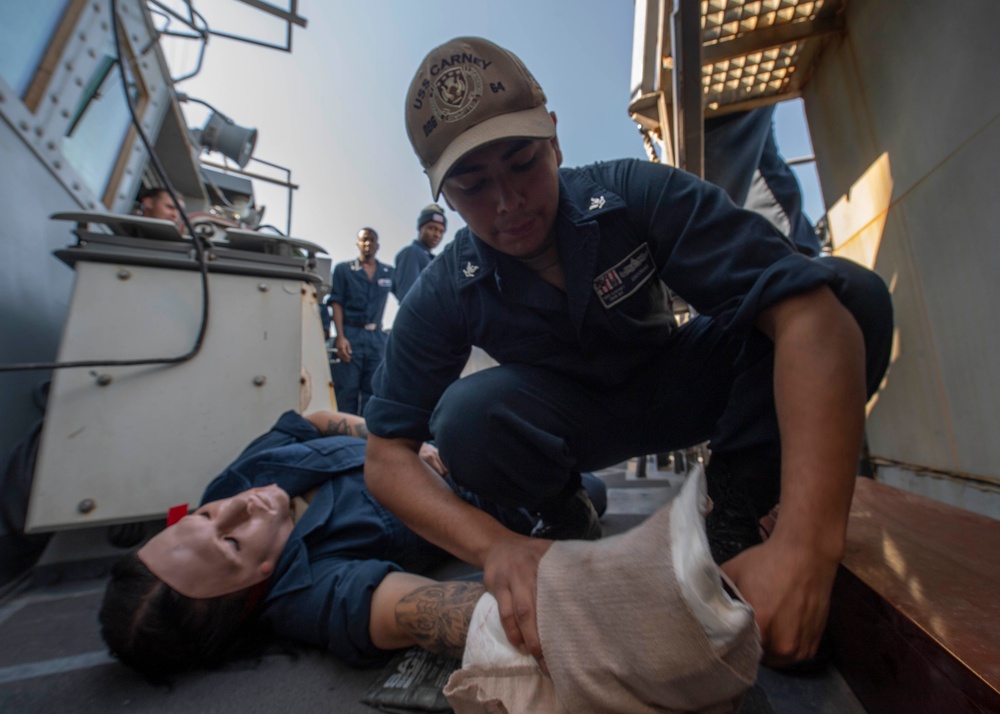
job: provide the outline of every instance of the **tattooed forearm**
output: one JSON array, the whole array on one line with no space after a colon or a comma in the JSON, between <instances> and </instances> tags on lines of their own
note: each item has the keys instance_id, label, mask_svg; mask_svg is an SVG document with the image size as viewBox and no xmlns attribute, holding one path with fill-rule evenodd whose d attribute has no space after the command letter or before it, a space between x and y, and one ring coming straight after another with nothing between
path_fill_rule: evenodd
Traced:
<instances>
[{"instance_id":1,"label":"tattooed forearm","mask_svg":"<svg viewBox=\"0 0 1000 714\"><path fill-rule=\"evenodd\" d=\"M485 587L480 583L470 582L442 582L418 588L401 599L396 606L395 611L397 624L412 635L421 647L432 652L460 659L463 654L470 621L477 602L485 591Z\"/></svg>"},{"instance_id":2,"label":"tattooed forearm","mask_svg":"<svg viewBox=\"0 0 1000 714\"><path fill-rule=\"evenodd\" d=\"M355 436L361 438L366 439L369 433L363 420L359 420L354 423L349 423L345 417L338 420L328 419L326 426L321 430L324 436L342 435Z\"/></svg>"},{"instance_id":3,"label":"tattooed forearm","mask_svg":"<svg viewBox=\"0 0 1000 714\"><path fill-rule=\"evenodd\" d=\"M346 420L341 420L338 422L328 418L326 425L321 429L321 433L325 436L349 434L349 428L346 423Z\"/></svg>"},{"instance_id":4,"label":"tattooed forearm","mask_svg":"<svg viewBox=\"0 0 1000 714\"><path fill-rule=\"evenodd\" d=\"M337 421L329 419L326 426L323 430L323 435L327 436L336 435L353 435L349 424L348 424L346 419L341 419Z\"/></svg>"}]
</instances>

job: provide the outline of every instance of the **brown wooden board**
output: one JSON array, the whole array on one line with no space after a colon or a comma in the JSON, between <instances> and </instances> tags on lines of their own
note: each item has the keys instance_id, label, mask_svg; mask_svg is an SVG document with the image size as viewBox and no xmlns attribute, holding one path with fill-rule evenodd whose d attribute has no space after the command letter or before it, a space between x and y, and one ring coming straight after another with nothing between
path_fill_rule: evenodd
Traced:
<instances>
[{"instance_id":1,"label":"brown wooden board","mask_svg":"<svg viewBox=\"0 0 1000 714\"><path fill-rule=\"evenodd\" d=\"M1000 522L864 478L858 479L849 526L845 558L835 586L829 630L836 663L866 709L880 712L1000 712L1000 557L998 553Z\"/></svg>"}]
</instances>

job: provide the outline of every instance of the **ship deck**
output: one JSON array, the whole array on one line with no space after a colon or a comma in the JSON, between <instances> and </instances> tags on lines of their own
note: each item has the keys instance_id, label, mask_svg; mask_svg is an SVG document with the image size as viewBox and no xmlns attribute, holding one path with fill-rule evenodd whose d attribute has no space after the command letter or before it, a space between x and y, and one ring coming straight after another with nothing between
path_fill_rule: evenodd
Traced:
<instances>
[{"instance_id":1,"label":"ship deck","mask_svg":"<svg viewBox=\"0 0 1000 714\"><path fill-rule=\"evenodd\" d=\"M43 568L10 587L0 600L0 712L99 712L136 711L167 714L173 712L258 712L283 711L364 714L377 711L360 701L369 686L384 675L384 670L354 670L322 652L290 643L278 643L254 659L234 661L217 670L192 672L174 678L169 685L153 685L114 660L107 652L99 635L97 616L106 579L106 564L83 568L78 564ZM744 702L743 714L825 713L852 714L865 711L836 668L830 665L818 674L792 676L761 667L757 683ZM609 505L602 521L607 536L632 528L673 496L680 478L650 467L645 478L636 476L633 462L599 472L609 487Z\"/></svg>"}]
</instances>

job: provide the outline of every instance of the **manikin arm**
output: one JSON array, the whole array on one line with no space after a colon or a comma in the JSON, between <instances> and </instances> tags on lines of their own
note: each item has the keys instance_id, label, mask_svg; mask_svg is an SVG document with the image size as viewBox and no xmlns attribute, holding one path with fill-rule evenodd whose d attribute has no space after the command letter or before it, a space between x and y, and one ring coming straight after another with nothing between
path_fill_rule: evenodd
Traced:
<instances>
[{"instance_id":1,"label":"manikin arm","mask_svg":"<svg viewBox=\"0 0 1000 714\"><path fill-rule=\"evenodd\" d=\"M354 414L321 410L304 416L323 436L344 435L367 439L369 434L364 418ZM447 469L442 462L437 447L429 443L422 443L419 452L419 458L442 476L447 475Z\"/></svg>"},{"instance_id":2,"label":"manikin arm","mask_svg":"<svg viewBox=\"0 0 1000 714\"><path fill-rule=\"evenodd\" d=\"M304 418L312 424L323 436L331 436L340 435L353 436L364 439L368 438L368 433L364 419L360 416L353 414L341 412L334 412L327 410L322 410L305 415Z\"/></svg>"},{"instance_id":3,"label":"manikin arm","mask_svg":"<svg viewBox=\"0 0 1000 714\"><path fill-rule=\"evenodd\" d=\"M415 532L464 561L483 570L486 588L496 599L506 635L511 644L541 660L542 654L535 613L536 586L538 563L553 541L523 536L513 532L489 515L462 500L451 491L442 479L417 457L419 442L403 439L386 439L371 434L368 441L365 476L367 487L373 496Z\"/></svg>"},{"instance_id":4,"label":"manikin arm","mask_svg":"<svg viewBox=\"0 0 1000 714\"><path fill-rule=\"evenodd\" d=\"M416 645L431 652L461 659L464 651L470 621L477 602L486 590L481 582L438 582L421 576L395 571L386 576L373 593L369 629L372 642L381 649L397 649Z\"/></svg>"}]
</instances>

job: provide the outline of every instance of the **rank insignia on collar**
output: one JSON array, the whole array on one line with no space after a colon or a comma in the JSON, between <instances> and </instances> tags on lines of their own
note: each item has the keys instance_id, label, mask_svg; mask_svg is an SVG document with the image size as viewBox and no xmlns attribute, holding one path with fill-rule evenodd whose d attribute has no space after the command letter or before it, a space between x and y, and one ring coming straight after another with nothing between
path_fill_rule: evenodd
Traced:
<instances>
[{"instance_id":1,"label":"rank insignia on collar","mask_svg":"<svg viewBox=\"0 0 1000 714\"><path fill-rule=\"evenodd\" d=\"M359 260L356 259L350 263L350 267L352 271L358 271L362 270L362 266Z\"/></svg>"},{"instance_id":2,"label":"rank insignia on collar","mask_svg":"<svg viewBox=\"0 0 1000 714\"><path fill-rule=\"evenodd\" d=\"M603 208L606 202L604 195L597 197L592 197L590 205L588 210L597 210Z\"/></svg>"},{"instance_id":3,"label":"rank insignia on collar","mask_svg":"<svg viewBox=\"0 0 1000 714\"><path fill-rule=\"evenodd\" d=\"M463 273L466 278L472 278L476 273L479 270L479 266L474 265L469 261L464 269L463 267Z\"/></svg>"}]
</instances>

